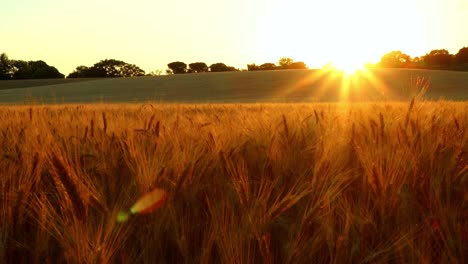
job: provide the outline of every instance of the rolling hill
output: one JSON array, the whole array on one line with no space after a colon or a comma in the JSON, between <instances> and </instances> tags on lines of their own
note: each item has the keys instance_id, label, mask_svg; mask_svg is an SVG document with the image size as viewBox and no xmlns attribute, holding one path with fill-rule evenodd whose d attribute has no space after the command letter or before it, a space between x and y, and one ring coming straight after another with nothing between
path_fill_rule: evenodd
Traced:
<instances>
[{"instance_id":1,"label":"rolling hill","mask_svg":"<svg viewBox=\"0 0 468 264\"><path fill-rule=\"evenodd\" d=\"M26 102L55 103L104 102L138 102L153 101L199 103L248 102L284 102L339 101L343 100L354 101L405 100L415 95L424 86L428 86L425 97L429 99L468 100L468 72L401 69L374 69L367 72L347 77L342 73L323 70L299 70L208 73L129 78L97 79L51 80L0 81L0 103L21 103Z\"/></svg>"}]
</instances>

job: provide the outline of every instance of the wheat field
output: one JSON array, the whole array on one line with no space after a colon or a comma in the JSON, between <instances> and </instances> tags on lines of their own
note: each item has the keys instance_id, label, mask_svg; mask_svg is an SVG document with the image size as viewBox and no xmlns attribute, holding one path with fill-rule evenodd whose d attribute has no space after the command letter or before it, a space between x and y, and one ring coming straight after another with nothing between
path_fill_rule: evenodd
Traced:
<instances>
[{"instance_id":1,"label":"wheat field","mask_svg":"<svg viewBox=\"0 0 468 264\"><path fill-rule=\"evenodd\" d=\"M468 104L464 102L414 101L396 103L232 104L111 104L0 106L0 259L7 263L466 263L468 259ZM152 214L135 216L123 224L116 221L118 212L132 205L138 197L156 187L163 188L169 193L166 203Z\"/></svg>"}]
</instances>

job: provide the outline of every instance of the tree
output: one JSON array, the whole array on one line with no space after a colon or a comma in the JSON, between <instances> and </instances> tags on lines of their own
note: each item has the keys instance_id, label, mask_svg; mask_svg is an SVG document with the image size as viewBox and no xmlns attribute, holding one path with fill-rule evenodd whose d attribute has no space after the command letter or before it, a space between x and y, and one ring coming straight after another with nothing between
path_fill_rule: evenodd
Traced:
<instances>
[{"instance_id":1,"label":"tree","mask_svg":"<svg viewBox=\"0 0 468 264\"><path fill-rule=\"evenodd\" d=\"M144 76L145 72L134 64L129 64L123 61L112 59L105 59L93 65L93 67L97 72L101 73L105 73L105 76L97 76L100 77L129 77Z\"/></svg>"},{"instance_id":2,"label":"tree","mask_svg":"<svg viewBox=\"0 0 468 264\"><path fill-rule=\"evenodd\" d=\"M56 68L52 66L47 66L49 67L42 67L34 70L33 73L32 78L35 79L42 79L57 78L62 79L65 77L64 74L60 73Z\"/></svg>"},{"instance_id":3,"label":"tree","mask_svg":"<svg viewBox=\"0 0 468 264\"><path fill-rule=\"evenodd\" d=\"M13 79L32 79L32 72L30 67L27 61L21 60L12 60L11 64L13 68Z\"/></svg>"},{"instance_id":4,"label":"tree","mask_svg":"<svg viewBox=\"0 0 468 264\"><path fill-rule=\"evenodd\" d=\"M289 69L290 67L293 63L294 62L292 58L285 57L281 57L283 58L280 58L278 62L279 66L279 68L285 69Z\"/></svg>"},{"instance_id":5,"label":"tree","mask_svg":"<svg viewBox=\"0 0 468 264\"><path fill-rule=\"evenodd\" d=\"M223 63L215 63L210 66L210 71L213 72L222 72L233 71L237 71L237 69L231 66L228 66Z\"/></svg>"},{"instance_id":6,"label":"tree","mask_svg":"<svg viewBox=\"0 0 468 264\"><path fill-rule=\"evenodd\" d=\"M462 47L455 56L455 63L458 64L467 64L468 62L468 47Z\"/></svg>"},{"instance_id":7,"label":"tree","mask_svg":"<svg viewBox=\"0 0 468 264\"><path fill-rule=\"evenodd\" d=\"M94 64L92 68L98 69L98 71L104 73L104 76L98 76L101 77L122 77L119 73L120 69L124 64L124 63L125 62L112 59L104 59L106 60L102 60L99 62Z\"/></svg>"},{"instance_id":8,"label":"tree","mask_svg":"<svg viewBox=\"0 0 468 264\"><path fill-rule=\"evenodd\" d=\"M260 70L260 67L254 63L252 64L247 64L247 67L248 71L256 71Z\"/></svg>"},{"instance_id":9,"label":"tree","mask_svg":"<svg viewBox=\"0 0 468 264\"><path fill-rule=\"evenodd\" d=\"M412 63L415 67L416 66L422 65L423 61L423 58L419 56L415 56L417 57L412 58Z\"/></svg>"},{"instance_id":10,"label":"tree","mask_svg":"<svg viewBox=\"0 0 468 264\"><path fill-rule=\"evenodd\" d=\"M74 71L67 76L67 78L90 78L91 76L91 71L89 67L85 66L78 66ZM96 77L98 76L93 76Z\"/></svg>"},{"instance_id":11,"label":"tree","mask_svg":"<svg viewBox=\"0 0 468 264\"><path fill-rule=\"evenodd\" d=\"M78 66L74 73L69 74L69 78L73 78L73 76L76 76L75 78L102 78L107 77L107 74L105 69L92 66L91 67L83 66ZM76 71L76 75L75 74Z\"/></svg>"},{"instance_id":12,"label":"tree","mask_svg":"<svg viewBox=\"0 0 468 264\"><path fill-rule=\"evenodd\" d=\"M190 63L189 66L190 70L192 70L192 72L198 73L202 72L206 72L208 71L208 67L206 63L202 62L196 62L194 63Z\"/></svg>"},{"instance_id":13,"label":"tree","mask_svg":"<svg viewBox=\"0 0 468 264\"><path fill-rule=\"evenodd\" d=\"M176 61L177 62L172 62L168 64L169 69L172 70L172 73L177 74L182 74L187 72L187 66L184 62Z\"/></svg>"},{"instance_id":14,"label":"tree","mask_svg":"<svg viewBox=\"0 0 468 264\"><path fill-rule=\"evenodd\" d=\"M6 53L2 53L1 55L0 53L0 80L7 80L12 78L13 74L13 68L11 62L8 57Z\"/></svg>"},{"instance_id":15,"label":"tree","mask_svg":"<svg viewBox=\"0 0 468 264\"><path fill-rule=\"evenodd\" d=\"M35 61L12 60L11 63L13 69L12 70L13 74L12 79L39 79L60 78L64 78L64 75L59 72L55 67L50 66L42 60Z\"/></svg>"},{"instance_id":16,"label":"tree","mask_svg":"<svg viewBox=\"0 0 468 264\"><path fill-rule=\"evenodd\" d=\"M452 56L447 50L443 49L439 49L437 50L433 50L429 53L424 56L423 55L423 60L426 65L432 68L440 68L438 69L448 68L452 62L453 58L453 54Z\"/></svg>"},{"instance_id":17,"label":"tree","mask_svg":"<svg viewBox=\"0 0 468 264\"><path fill-rule=\"evenodd\" d=\"M306 64L304 62L300 61L298 62L293 62L291 65L290 64L288 69L306 69L308 68Z\"/></svg>"},{"instance_id":18,"label":"tree","mask_svg":"<svg viewBox=\"0 0 468 264\"><path fill-rule=\"evenodd\" d=\"M133 64L130 64L126 63L122 65L120 69L120 73L122 77L134 77L143 76L145 75L145 71Z\"/></svg>"},{"instance_id":19,"label":"tree","mask_svg":"<svg viewBox=\"0 0 468 264\"><path fill-rule=\"evenodd\" d=\"M265 63L259 66L260 70L275 70L277 68L275 64L271 63Z\"/></svg>"},{"instance_id":20,"label":"tree","mask_svg":"<svg viewBox=\"0 0 468 264\"><path fill-rule=\"evenodd\" d=\"M111 59L106 59L94 64L92 67L82 66L78 66L75 71L69 74L66 78L94 78L117 77L129 77L144 76L145 72L140 68L136 65L127 63L123 61Z\"/></svg>"},{"instance_id":21,"label":"tree","mask_svg":"<svg viewBox=\"0 0 468 264\"><path fill-rule=\"evenodd\" d=\"M279 63L278 61L279 66L277 66L273 63L264 63L259 66L255 64L248 64L247 67L248 71L268 70L285 69L306 69L308 68L306 64L303 61L295 62L290 58L284 57L279 59Z\"/></svg>"},{"instance_id":22,"label":"tree","mask_svg":"<svg viewBox=\"0 0 468 264\"><path fill-rule=\"evenodd\" d=\"M392 51L382 56L381 61L380 59L380 64L382 67L397 68L404 68L408 66L411 62L411 57L408 55L404 53L399 50L395 50L397 51Z\"/></svg>"}]
</instances>

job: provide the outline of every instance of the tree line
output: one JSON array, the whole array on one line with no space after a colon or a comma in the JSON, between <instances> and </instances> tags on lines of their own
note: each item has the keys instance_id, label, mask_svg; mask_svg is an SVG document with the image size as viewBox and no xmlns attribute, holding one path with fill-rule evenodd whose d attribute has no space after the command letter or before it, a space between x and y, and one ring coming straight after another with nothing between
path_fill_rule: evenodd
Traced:
<instances>
[{"instance_id":1,"label":"tree line","mask_svg":"<svg viewBox=\"0 0 468 264\"><path fill-rule=\"evenodd\" d=\"M10 60L6 54L2 53L0 56L0 80L19 79L36 79L59 78L64 78L64 75L58 71L55 67L49 65L42 60L36 61Z\"/></svg>"},{"instance_id":2,"label":"tree line","mask_svg":"<svg viewBox=\"0 0 468 264\"><path fill-rule=\"evenodd\" d=\"M223 63L215 63L209 66L203 62L196 62L188 64L180 61L176 61L168 64L167 74L179 74L190 73L213 72L219 72L238 71L242 71L232 66L228 66ZM292 58L283 57L285 58L280 58L277 66L273 63L264 63L260 65L252 64L247 64L247 70L250 71L268 70L289 69L308 69L305 63L301 61L296 63Z\"/></svg>"},{"instance_id":3,"label":"tree line","mask_svg":"<svg viewBox=\"0 0 468 264\"><path fill-rule=\"evenodd\" d=\"M380 62L376 65L377 67L396 68L408 68L427 69L450 70L468 71L468 47L463 47L455 54L451 54L445 49L439 49L433 50L423 56L413 58L399 50L392 51L382 56Z\"/></svg>"},{"instance_id":4,"label":"tree line","mask_svg":"<svg viewBox=\"0 0 468 264\"><path fill-rule=\"evenodd\" d=\"M468 47L463 47L455 54L451 54L445 49L439 49L433 50L423 56L413 58L399 50L392 51L382 56L380 61L375 64L367 65L372 67L395 68L408 68L427 69L450 70L468 71ZM6 53L0 54L0 80L26 79L64 78L66 76L61 73L54 67L41 60L36 61L10 60ZM160 75L162 71L153 72L146 74L144 70L133 64L130 64L120 60L110 59L106 59L98 62L91 66L79 66L66 78L95 78L118 77L132 77L150 75ZM188 64L180 61L175 61L168 64L167 74L201 73L206 72L220 72L239 71L241 70L220 62L209 65L203 62L196 62ZM301 69L308 69L307 65L301 61L295 62L292 58L285 57L279 59L277 64L269 62L258 65L254 63L252 64L247 64L247 71L276 70Z\"/></svg>"},{"instance_id":5,"label":"tree line","mask_svg":"<svg viewBox=\"0 0 468 264\"><path fill-rule=\"evenodd\" d=\"M188 68L186 63L180 61L176 61L168 64L168 68L166 71L167 74L178 74L191 73L214 72L221 72L236 71L240 70L232 66L228 66L223 63L215 63L209 66L203 62L196 62L188 64Z\"/></svg>"},{"instance_id":6,"label":"tree line","mask_svg":"<svg viewBox=\"0 0 468 264\"><path fill-rule=\"evenodd\" d=\"M6 54L2 53L0 56L0 80L40 79L65 78L65 75L61 73L54 67L49 65L42 60L36 61L10 60ZM145 72L136 65L127 63L123 61L112 59L106 59L100 61L89 67L85 66L79 66L71 73L66 78L95 78L118 77L129 77L144 76Z\"/></svg>"},{"instance_id":7,"label":"tree line","mask_svg":"<svg viewBox=\"0 0 468 264\"><path fill-rule=\"evenodd\" d=\"M146 72L134 64L130 64L120 60L110 59L107 59L99 61L90 67L84 66L79 66L71 73L66 78L101 78L124 77L131 77L144 76Z\"/></svg>"},{"instance_id":8,"label":"tree line","mask_svg":"<svg viewBox=\"0 0 468 264\"><path fill-rule=\"evenodd\" d=\"M252 64L248 64L247 67L248 71L271 70L278 70L299 69L306 69L308 68L306 64L304 62L300 61L296 62L291 58L285 57L281 57L283 58L279 58L278 65L276 65L273 63L264 63L260 65Z\"/></svg>"}]
</instances>

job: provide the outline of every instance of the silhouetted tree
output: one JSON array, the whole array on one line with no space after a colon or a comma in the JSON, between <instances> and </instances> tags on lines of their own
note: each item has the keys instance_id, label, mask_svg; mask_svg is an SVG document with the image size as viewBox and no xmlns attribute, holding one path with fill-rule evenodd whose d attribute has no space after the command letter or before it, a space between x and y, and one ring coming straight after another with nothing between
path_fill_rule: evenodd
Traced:
<instances>
[{"instance_id":1,"label":"silhouetted tree","mask_svg":"<svg viewBox=\"0 0 468 264\"><path fill-rule=\"evenodd\" d=\"M424 62L422 57L417 56L417 57L412 58L412 59L411 63L412 67L419 68L423 67Z\"/></svg>"},{"instance_id":2,"label":"silhouetted tree","mask_svg":"<svg viewBox=\"0 0 468 264\"><path fill-rule=\"evenodd\" d=\"M99 77L105 75L105 72L99 73L96 71L92 71L94 70L89 67L85 66L78 66L74 71L67 76L67 78L88 78Z\"/></svg>"},{"instance_id":3,"label":"silhouetted tree","mask_svg":"<svg viewBox=\"0 0 468 264\"><path fill-rule=\"evenodd\" d=\"M279 66L279 68L284 69L289 69L290 67L294 62L292 58L285 57L281 57L283 58L280 58L278 62Z\"/></svg>"},{"instance_id":4,"label":"silhouetted tree","mask_svg":"<svg viewBox=\"0 0 468 264\"><path fill-rule=\"evenodd\" d=\"M30 66L28 62L23 60L13 60L12 59L11 64L13 68L13 79L32 79L32 71Z\"/></svg>"},{"instance_id":5,"label":"silhouetted tree","mask_svg":"<svg viewBox=\"0 0 468 264\"><path fill-rule=\"evenodd\" d=\"M294 62L290 65L289 65L288 69L306 69L308 68L306 64L304 62L300 61L298 62Z\"/></svg>"},{"instance_id":6,"label":"silhouetted tree","mask_svg":"<svg viewBox=\"0 0 468 264\"><path fill-rule=\"evenodd\" d=\"M429 53L422 57L425 64L426 65L432 68L446 69L451 65L453 57L447 50L443 49L439 49L437 50L433 50Z\"/></svg>"},{"instance_id":7,"label":"silhouetted tree","mask_svg":"<svg viewBox=\"0 0 468 264\"><path fill-rule=\"evenodd\" d=\"M35 79L39 79L58 78L62 79L66 76L65 75L60 73L55 67L51 66L47 67L43 67L35 69L33 72L32 78Z\"/></svg>"},{"instance_id":8,"label":"silhouetted tree","mask_svg":"<svg viewBox=\"0 0 468 264\"><path fill-rule=\"evenodd\" d=\"M2 53L1 55L0 53L0 80L7 80L12 78L13 74L13 68L9 59L6 53Z\"/></svg>"},{"instance_id":9,"label":"silhouetted tree","mask_svg":"<svg viewBox=\"0 0 468 264\"><path fill-rule=\"evenodd\" d=\"M111 59L106 59L97 63L92 66L97 72L101 73L105 73L105 76L97 76L100 77L127 77L144 76L145 72L141 69L135 65L124 62L119 60Z\"/></svg>"},{"instance_id":10,"label":"silhouetted tree","mask_svg":"<svg viewBox=\"0 0 468 264\"><path fill-rule=\"evenodd\" d=\"M275 64L271 63L265 63L259 66L260 70L275 70L277 68Z\"/></svg>"},{"instance_id":11,"label":"silhouetted tree","mask_svg":"<svg viewBox=\"0 0 468 264\"><path fill-rule=\"evenodd\" d=\"M111 59L106 59L94 64L92 67L82 66L78 66L75 71L69 74L66 78L94 78L117 77L129 77L144 76L145 72L136 65L127 63L123 61Z\"/></svg>"},{"instance_id":12,"label":"silhouetted tree","mask_svg":"<svg viewBox=\"0 0 468 264\"><path fill-rule=\"evenodd\" d=\"M260 70L260 67L258 65L254 64L247 64L247 67L248 71L256 71Z\"/></svg>"},{"instance_id":13,"label":"silhouetted tree","mask_svg":"<svg viewBox=\"0 0 468 264\"><path fill-rule=\"evenodd\" d=\"M395 50L397 51L392 51L382 56L381 60L380 61L380 66L384 67L395 68L403 68L408 66L411 62L411 57L408 55L404 53L399 50Z\"/></svg>"},{"instance_id":14,"label":"silhouetted tree","mask_svg":"<svg viewBox=\"0 0 468 264\"><path fill-rule=\"evenodd\" d=\"M454 64L453 69L455 70L468 71L468 47L464 47L459 50L459 51L454 57Z\"/></svg>"},{"instance_id":15,"label":"silhouetted tree","mask_svg":"<svg viewBox=\"0 0 468 264\"><path fill-rule=\"evenodd\" d=\"M274 65L276 64L270 63L265 63L259 66L255 64L248 64L247 67L248 71L268 70L285 69L307 69L307 65L303 62L302 61L296 62L292 61L294 60L290 58L280 58L278 62L279 66Z\"/></svg>"},{"instance_id":16,"label":"silhouetted tree","mask_svg":"<svg viewBox=\"0 0 468 264\"><path fill-rule=\"evenodd\" d=\"M41 60L37 61L12 60L11 62L13 75L12 78L15 79L37 79L60 78L64 78L64 75L59 72L56 68L48 65L48 64Z\"/></svg>"},{"instance_id":17,"label":"silhouetted tree","mask_svg":"<svg viewBox=\"0 0 468 264\"><path fill-rule=\"evenodd\" d=\"M197 73L203 72L207 72L208 71L208 67L206 63L202 62L196 62L194 63L190 63L189 66L190 70Z\"/></svg>"},{"instance_id":18,"label":"silhouetted tree","mask_svg":"<svg viewBox=\"0 0 468 264\"><path fill-rule=\"evenodd\" d=\"M125 64L121 66L120 71L122 77L133 77L144 76L146 72L134 64L130 64L126 63Z\"/></svg>"},{"instance_id":19,"label":"silhouetted tree","mask_svg":"<svg viewBox=\"0 0 468 264\"><path fill-rule=\"evenodd\" d=\"M215 63L210 66L210 71L213 72L220 72L233 71L237 71L237 69L231 66L228 66L223 63Z\"/></svg>"},{"instance_id":20,"label":"silhouetted tree","mask_svg":"<svg viewBox=\"0 0 468 264\"><path fill-rule=\"evenodd\" d=\"M468 63L468 47L462 47L455 56L455 63L458 64L464 64Z\"/></svg>"},{"instance_id":21,"label":"silhouetted tree","mask_svg":"<svg viewBox=\"0 0 468 264\"><path fill-rule=\"evenodd\" d=\"M169 69L175 74L182 74L187 72L187 66L184 62L176 61L177 62L172 62L168 64Z\"/></svg>"}]
</instances>

